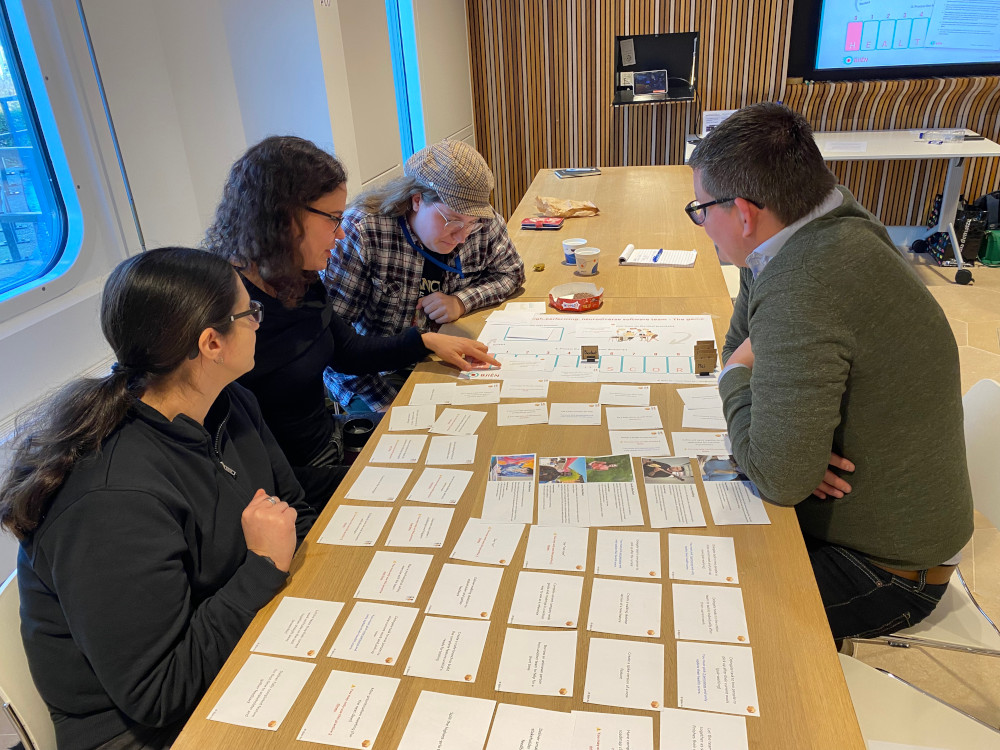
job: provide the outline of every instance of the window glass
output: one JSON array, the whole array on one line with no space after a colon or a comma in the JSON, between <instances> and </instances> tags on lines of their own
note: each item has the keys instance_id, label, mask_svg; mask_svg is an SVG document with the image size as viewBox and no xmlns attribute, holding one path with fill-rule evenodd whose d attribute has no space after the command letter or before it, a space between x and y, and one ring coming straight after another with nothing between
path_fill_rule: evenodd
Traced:
<instances>
[{"instance_id":1,"label":"window glass","mask_svg":"<svg viewBox=\"0 0 1000 750\"><path fill-rule=\"evenodd\" d=\"M66 215L35 113L5 7L0 3L0 296L42 276L56 264L66 245Z\"/></svg>"}]
</instances>

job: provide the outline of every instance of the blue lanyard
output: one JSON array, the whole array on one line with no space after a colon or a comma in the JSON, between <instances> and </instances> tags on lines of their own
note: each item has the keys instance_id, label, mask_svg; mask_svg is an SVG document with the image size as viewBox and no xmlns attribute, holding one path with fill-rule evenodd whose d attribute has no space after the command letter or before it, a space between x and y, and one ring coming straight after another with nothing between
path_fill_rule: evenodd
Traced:
<instances>
[{"instance_id":1,"label":"blue lanyard","mask_svg":"<svg viewBox=\"0 0 1000 750\"><path fill-rule=\"evenodd\" d=\"M400 227L408 244L422 256L436 266L447 272L458 273L460 280L465 278L462 268L461 259L459 254L455 255L456 263L454 267L446 264L435 258L416 243L413 240L407 227L405 217L399 217L398 220Z\"/></svg>"}]
</instances>

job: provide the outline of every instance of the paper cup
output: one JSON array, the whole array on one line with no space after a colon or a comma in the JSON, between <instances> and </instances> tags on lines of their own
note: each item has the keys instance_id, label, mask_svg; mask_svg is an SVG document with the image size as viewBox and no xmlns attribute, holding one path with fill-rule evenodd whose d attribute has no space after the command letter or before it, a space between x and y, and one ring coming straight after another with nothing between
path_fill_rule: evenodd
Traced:
<instances>
[{"instance_id":1,"label":"paper cup","mask_svg":"<svg viewBox=\"0 0 1000 750\"><path fill-rule=\"evenodd\" d=\"M576 265L575 251L580 248L585 246L587 242L587 239L578 238L564 239L562 244L564 255L566 265Z\"/></svg>"},{"instance_id":2,"label":"paper cup","mask_svg":"<svg viewBox=\"0 0 1000 750\"><path fill-rule=\"evenodd\" d=\"M584 276L594 275L598 273L598 265L600 250L596 248L584 247L577 250L575 254L576 258L577 274Z\"/></svg>"}]
</instances>

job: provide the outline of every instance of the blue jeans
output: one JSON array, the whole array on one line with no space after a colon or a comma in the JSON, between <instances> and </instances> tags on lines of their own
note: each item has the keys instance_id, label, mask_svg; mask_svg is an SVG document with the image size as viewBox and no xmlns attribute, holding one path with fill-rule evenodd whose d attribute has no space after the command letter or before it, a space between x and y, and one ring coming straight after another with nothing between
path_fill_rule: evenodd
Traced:
<instances>
[{"instance_id":1,"label":"blue jeans","mask_svg":"<svg viewBox=\"0 0 1000 750\"><path fill-rule=\"evenodd\" d=\"M890 634L918 623L934 610L946 590L948 584L935 585L927 584L922 570L919 581L912 581L893 574L875 565L860 553L805 536L806 545L833 636L835 640L854 637L867 638Z\"/></svg>"}]
</instances>

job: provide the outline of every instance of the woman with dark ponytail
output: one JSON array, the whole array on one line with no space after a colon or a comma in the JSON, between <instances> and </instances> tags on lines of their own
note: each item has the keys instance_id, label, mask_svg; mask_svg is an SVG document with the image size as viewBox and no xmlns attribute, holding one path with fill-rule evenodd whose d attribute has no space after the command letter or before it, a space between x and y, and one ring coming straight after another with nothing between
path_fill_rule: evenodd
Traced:
<instances>
[{"instance_id":1,"label":"woman with dark ponytail","mask_svg":"<svg viewBox=\"0 0 1000 750\"><path fill-rule=\"evenodd\" d=\"M109 376L72 383L21 430L10 471L0 481L0 523L20 539L18 563L23 638L33 678L52 715L60 750L167 748L253 618L283 587L294 552L315 518L285 458L264 423L253 396L232 382L253 368L256 330L262 315L227 262L202 251L166 247L129 258L114 270L103 289L101 327L117 358Z\"/></svg>"}]
</instances>

